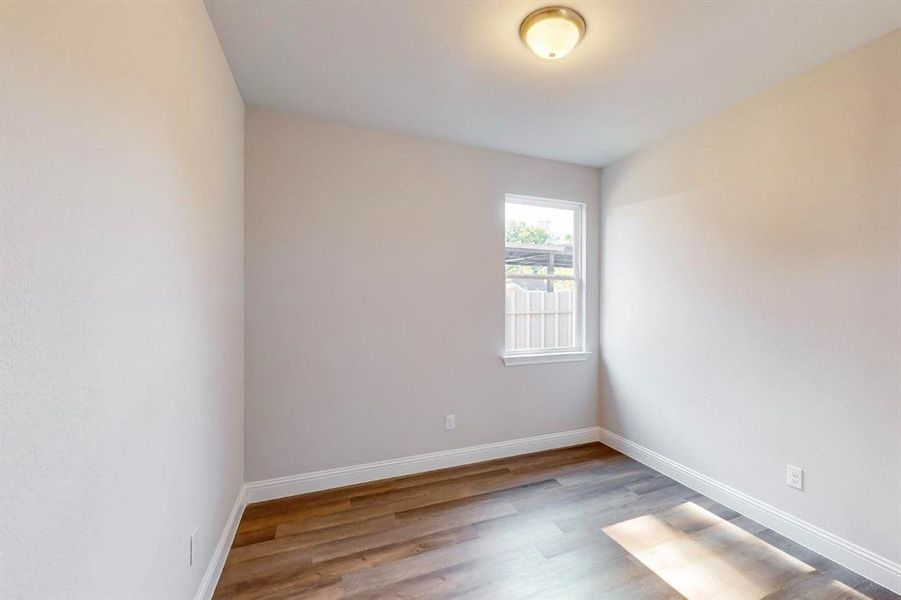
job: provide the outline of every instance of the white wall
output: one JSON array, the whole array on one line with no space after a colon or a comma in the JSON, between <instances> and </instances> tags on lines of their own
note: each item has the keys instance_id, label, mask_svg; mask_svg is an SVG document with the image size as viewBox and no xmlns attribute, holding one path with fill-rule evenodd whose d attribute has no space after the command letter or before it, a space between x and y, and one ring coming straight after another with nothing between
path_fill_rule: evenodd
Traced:
<instances>
[{"instance_id":1,"label":"white wall","mask_svg":"<svg viewBox=\"0 0 901 600\"><path fill-rule=\"evenodd\" d=\"M588 202L589 232L599 231L598 170L433 141L408 137L248 108L246 122L246 457L248 481L597 425L597 238L589 236L589 347L595 354L589 362L505 368L499 359L504 345L503 198L507 192ZM457 430L443 431L444 414L457 414Z\"/></svg>"},{"instance_id":2,"label":"white wall","mask_svg":"<svg viewBox=\"0 0 901 600\"><path fill-rule=\"evenodd\" d=\"M660 142L630 158L603 170L602 294L602 337L607 386L602 396L602 426L896 562L901 558L901 201L901 35L897 31ZM807 479L804 493L785 487L786 463L804 467Z\"/></svg>"},{"instance_id":3,"label":"white wall","mask_svg":"<svg viewBox=\"0 0 901 600\"><path fill-rule=\"evenodd\" d=\"M0 93L0 163L2 167L2 369L0 519L0 595L4 598L192 598L242 482L243 347L242 168L243 105L204 8L197 2L14 3L0 3L2 86ZM201 546L194 568L187 567L188 537L198 525Z\"/></svg>"}]
</instances>

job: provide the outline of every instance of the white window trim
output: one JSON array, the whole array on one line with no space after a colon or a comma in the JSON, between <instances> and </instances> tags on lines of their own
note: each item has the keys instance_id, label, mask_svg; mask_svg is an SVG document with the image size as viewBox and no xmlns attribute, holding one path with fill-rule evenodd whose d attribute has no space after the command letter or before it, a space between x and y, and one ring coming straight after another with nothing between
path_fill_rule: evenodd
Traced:
<instances>
[{"instance_id":1,"label":"white window trim","mask_svg":"<svg viewBox=\"0 0 901 600\"><path fill-rule=\"evenodd\" d=\"M505 205L508 202L553 208L567 207L575 210L577 221L575 231L578 237L577 243L578 251L574 256L574 260L578 261L578 269L574 270L580 276L575 280L578 287L579 301L575 310L579 332L579 346L551 349L505 350L501 357L506 366L516 366L534 364L585 361L592 354L587 351L587 292L588 284L586 270L587 228L587 203L515 194L506 194L504 199ZM536 278L547 279L547 276L536 276ZM504 308L504 317L506 323L506 308Z\"/></svg>"},{"instance_id":2,"label":"white window trim","mask_svg":"<svg viewBox=\"0 0 901 600\"><path fill-rule=\"evenodd\" d=\"M585 361L590 357L592 353L583 351L575 352L568 351L566 352L556 352L536 354L507 354L501 357L506 366L518 366L535 364L550 363L577 362Z\"/></svg>"}]
</instances>

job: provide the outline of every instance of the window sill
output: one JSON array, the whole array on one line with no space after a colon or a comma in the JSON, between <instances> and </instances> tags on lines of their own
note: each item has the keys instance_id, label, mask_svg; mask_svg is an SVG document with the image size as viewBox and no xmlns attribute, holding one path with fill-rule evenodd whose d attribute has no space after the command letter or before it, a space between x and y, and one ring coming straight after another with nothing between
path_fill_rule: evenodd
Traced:
<instances>
[{"instance_id":1,"label":"window sill","mask_svg":"<svg viewBox=\"0 0 901 600\"><path fill-rule=\"evenodd\" d=\"M520 355L506 355L501 357L506 366L516 366L547 363L574 362L585 361L592 354L589 352L561 352L557 353L528 354Z\"/></svg>"}]
</instances>

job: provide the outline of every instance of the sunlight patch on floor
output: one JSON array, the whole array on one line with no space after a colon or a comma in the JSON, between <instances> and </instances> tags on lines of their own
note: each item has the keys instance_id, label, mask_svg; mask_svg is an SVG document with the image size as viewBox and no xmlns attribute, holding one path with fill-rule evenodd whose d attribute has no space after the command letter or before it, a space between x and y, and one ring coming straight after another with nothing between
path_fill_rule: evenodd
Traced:
<instances>
[{"instance_id":1,"label":"sunlight patch on floor","mask_svg":"<svg viewBox=\"0 0 901 600\"><path fill-rule=\"evenodd\" d=\"M645 515L603 528L605 533L678 592L690 600L712 599L755 600L770 594L798 577L816 572L814 568L765 542L734 524L691 502L687 502L658 515ZM843 592L853 597L866 598L838 581L830 581L831 592Z\"/></svg>"}]
</instances>

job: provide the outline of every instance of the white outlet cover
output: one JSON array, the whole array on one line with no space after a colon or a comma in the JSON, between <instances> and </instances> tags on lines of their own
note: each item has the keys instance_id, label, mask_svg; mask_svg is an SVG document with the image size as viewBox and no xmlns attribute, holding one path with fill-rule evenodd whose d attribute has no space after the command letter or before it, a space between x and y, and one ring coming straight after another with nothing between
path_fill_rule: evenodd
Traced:
<instances>
[{"instance_id":1,"label":"white outlet cover","mask_svg":"<svg viewBox=\"0 0 901 600\"><path fill-rule=\"evenodd\" d=\"M804 487L804 471L799 467L791 465L787 465L786 476L786 482L788 486L802 491Z\"/></svg>"},{"instance_id":2,"label":"white outlet cover","mask_svg":"<svg viewBox=\"0 0 901 600\"><path fill-rule=\"evenodd\" d=\"M448 431L455 429L455 415L451 414L445 415L445 430Z\"/></svg>"}]
</instances>

